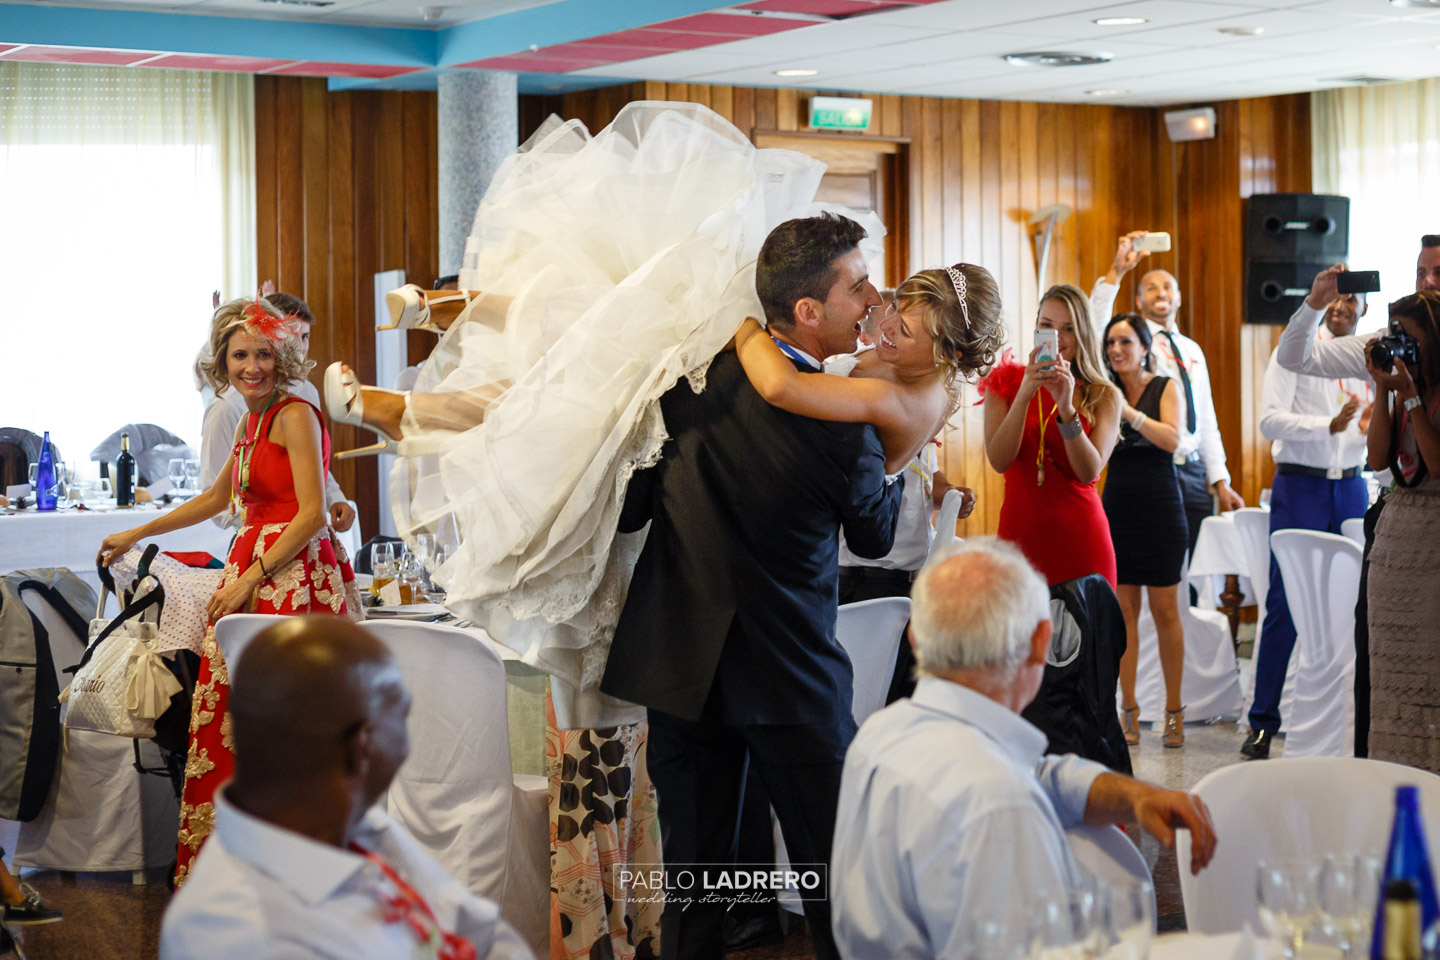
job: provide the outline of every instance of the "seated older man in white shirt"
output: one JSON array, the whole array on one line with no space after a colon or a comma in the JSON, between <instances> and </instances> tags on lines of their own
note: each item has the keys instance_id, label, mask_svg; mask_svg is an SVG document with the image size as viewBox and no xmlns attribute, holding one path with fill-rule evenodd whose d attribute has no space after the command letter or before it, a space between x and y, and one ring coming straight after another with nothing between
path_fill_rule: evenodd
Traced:
<instances>
[{"instance_id":1,"label":"seated older man in white shirt","mask_svg":"<svg viewBox=\"0 0 1440 960\"><path fill-rule=\"evenodd\" d=\"M1046 737L1018 714L1039 691L1051 639L1047 584L1012 545L983 537L957 545L923 570L914 587L911 638L922 677L914 694L867 719L847 752L832 856L831 879L835 939L843 957L852 959L964 957L968 932L977 919L1003 917L1081 884L1083 876L1068 847L1063 829L1078 823L1111 823L1132 818L1169 848L1177 828L1192 831L1192 873L1204 868L1213 854L1216 838L1200 798L1137 781L1075 756L1045 756Z\"/></svg>"},{"instance_id":2,"label":"seated older man in white shirt","mask_svg":"<svg viewBox=\"0 0 1440 960\"><path fill-rule=\"evenodd\" d=\"M371 634L336 616L287 617L252 640L235 669L230 703L236 758L235 776L216 798L215 824L188 877L169 906L162 927L160 960L392 960L423 957L456 960L529 958L533 955L491 903L471 895L376 805L409 751L405 724L410 702L398 668L383 644Z\"/></svg>"}]
</instances>

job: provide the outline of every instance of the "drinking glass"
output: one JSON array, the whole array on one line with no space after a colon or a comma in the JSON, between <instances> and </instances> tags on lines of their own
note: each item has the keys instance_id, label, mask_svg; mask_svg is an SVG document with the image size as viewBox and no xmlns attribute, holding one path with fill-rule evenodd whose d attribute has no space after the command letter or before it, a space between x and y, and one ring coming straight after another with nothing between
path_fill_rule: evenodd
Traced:
<instances>
[{"instance_id":1,"label":"drinking glass","mask_svg":"<svg viewBox=\"0 0 1440 960\"><path fill-rule=\"evenodd\" d=\"M185 475L189 490L198 491L200 488L201 464L199 459L187 459L184 461Z\"/></svg>"},{"instance_id":2,"label":"drinking glass","mask_svg":"<svg viewBox=\"0 0 1440 960\"><path fill-rule=\"evenodd\" d=\"M371 588L372 593L378 596L382 588L395 578L395 570L396 560L393 542L380 542L372 545L371 550L372 583Z\"/></svg>"},{"instance_id":3,"label":"drinking glass","mask_svg":"<svg viewBox=\"0 0 1440 960\"><path fill-rule=\"evenodd\" d=\"M1319 867L1318 898L1320 919L1319 928L1321 936L1348 956L1357 942L1358 904L1362 894L1359 889L1360 875L1358 868L1359 857L1330 853L1324 857Z\"/></svg>"},{"instance_id":4,"label":"drinking glass","mask_svg":"<svg viewBox=\"0 0 1440 960\"><path fill-rule=\"evenodd\" d=\"M64 460L57 460L54 464L54 474L55 482L52 488L52 492L57 499L57 508L62 508L69 505L69 485L67 481L67 477L73 478L73 469Z\"/></svg>"},{"instance_id":5,"label":"drinking glass","mask_svg":"<svg viewBox=\"0 0 1440 960\"><path fill-rule=\"evenodd\" d=\"M407 551L402 556L397 564L398 568L397 577L399 584L402 604L410 604L420 602L425 571L418 556Z\"/></svg>"},{"instance_id":6,"label":"drinking glass","mask_svg":"<svg viewBox=\"0 0 1440 960\"><path fill-rule=\"evenodd\" d=\"M1102 891L1103 930L1108 950L1106 956L1115 960L1147 960L1156 924L1154 890L1150 883L1145 881L1108 883Z\"/></svg>"},{"instance_id":7,"label":"drinking glass","mask_svg":"<svg viewBox=\"0 0 1440 960\"><path fill-rule=\"evenodd\" d=\"M1042 895L1040 909L1036 921L1035 942L1039 956L1047 960L1089 960L1101 954L1100 929L1097 923L1097 901L1095 891L1087 887L1052 896Z\"/></svg>"},{"instance_id":8,"label":"drinking glass","mask_svg":"<svg viewBox=\"0 0 1440 960\"><path fill-rule=\"evenodd\" d=\"M1318 915L1318 882L1319 868L1309 863L1293 862L1262 862L1257 869L1257 898L1261 920L1269 934L1285 944L1286 956L1293 959L1298 956L1303 947L1306 934Z\"/></svg>"},{"instance_id":9,"label":"drinking glass","mask_svg":"<svg viewBox=\"0 0 1440 960\"><path fill-rule=\"evenodd\" d=\"M114 495L112 483L109 477L101 476L97 482L97 489L102 499L114 499Z\"/></svg>"},{"instance_id":10,"label":"drinking glass","mask_svg":"<svg viewBox=\"0 0 1440 960\"><path fill-rule=\"evenodd\" d=\"M971 918L966 923L962 939L967 951L965 955L966 960L1032 960L1036 946L1035 939L1036 925L1031 915L1016 910L998 915L984 915Z\"/></svg>"},{"instance_id":11,"label":"drinking glass","mask_svg":"<svg viewBox=\"0 0 1440 960\"><path fill-rule=\"evenodd\" d=\"M184 458L173 458L168 461L168 477L173 486L177 490L182 490L186 488L185 477L186 479Z\"/></svg>"},{"instance_id":12,"label":"drinking glass","mask_svg":"<svg viewBox=\"0 0 1440 960\"><path fill-rule=\"evenodd\" d=\"M28 466L28 482L34 492L38 478L38 462L30 462Z\"/></svg>"}]
</instances>

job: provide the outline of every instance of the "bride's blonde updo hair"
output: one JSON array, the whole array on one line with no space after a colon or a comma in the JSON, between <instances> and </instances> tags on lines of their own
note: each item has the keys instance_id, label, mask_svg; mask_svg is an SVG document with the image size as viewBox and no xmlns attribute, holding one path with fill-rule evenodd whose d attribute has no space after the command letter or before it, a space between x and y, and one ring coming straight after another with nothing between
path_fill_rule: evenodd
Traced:
<instances>
[{"instance_id":1,"label":"bride's blonde updo hair","mask_svg":"<svg viewBox=\"0 0 1440 960\"><path fill-rule=\"evenodd\" d=\"M230 387L226 362L229 343L236 332L243 331L247 335L268 340L274 349L276 381L282 392L291 381L305 379L315 365L314 361L302 360L299 350L302 320L295 314L286 314L265 298L249 299L241 298L221 305L212 316L208 345L198 363L198 369L218 396Z\"/></svg>"},{"instance_id":2,"label":"bride's blonde updo hair","mask_svg":"<svg viewBox=\"0 0 1440 960\"><path fill-rule=\"evenodd\" d=\"M1006 338L998 285L989 271L975 264L959 263L949 268L921 270L904 281L895 290L896 308L904 313L918 308L921 321L933 340L936 366L943 371L945 386L955 403L959 381L972 379L988 372ZM963 305L959 299L962 288L966 297Z\"/></svg>"}]
</instances>

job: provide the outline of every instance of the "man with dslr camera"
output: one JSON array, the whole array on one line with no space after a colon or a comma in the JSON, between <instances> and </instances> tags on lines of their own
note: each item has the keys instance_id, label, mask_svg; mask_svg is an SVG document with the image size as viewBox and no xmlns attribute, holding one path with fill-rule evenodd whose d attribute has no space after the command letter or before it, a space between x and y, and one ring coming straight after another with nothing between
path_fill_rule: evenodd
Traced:
<instances>
[{"instance_id":1,"label":"man with dslr camera","mask_svg":"<svg viewBox=\"0 0 1440 960\"><path fill-rule=\"evenodd\" d=\"M1336 264L1316 276L1311 292L1292 316L1278 344L1276 358L1280 366L1294 373L1325 377L1367 377L1366 355L1373 345L1384 346L1387 351L1394 352L1390 344L1378 344L1379 336L1364 344L1357 336L1317 342L1314 334L1325 309L1338 295L1338 276L1348 269L1342 264ZM1355 756L1367 757L1370 713L1369 647L1367 585L1370 550L1374 540L1376 525L1385 502L1385 488L1389 483L1388 476L1376 475L1382 484L1382 494L1364 516L1365 550L1355 617L1356 666L1355 673ZM1440 234L1423 235L1416 266L1416 292L1440 289Z\"/></svg>"}]
</instances>

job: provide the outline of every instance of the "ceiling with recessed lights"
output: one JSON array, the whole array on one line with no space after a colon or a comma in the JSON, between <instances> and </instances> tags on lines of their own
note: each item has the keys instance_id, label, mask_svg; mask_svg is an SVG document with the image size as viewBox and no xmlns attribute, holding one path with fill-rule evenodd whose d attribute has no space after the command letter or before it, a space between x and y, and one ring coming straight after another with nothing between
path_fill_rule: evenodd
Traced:
<instances>
[{"instance_id":1,"label":"ceiling with recessed lights","mask_svg":"<svg viewBox=\"0 0 1440 960\"><path fill-rule=\"evenodd\" d=\"M701 0L664 0L643 4L606 0L483 0L462 4L396 0L49 0L45 4L0 3L0 58L341 75L364 83L431 82L438 69L501 69L519 72L527 90L569 89L637 79L996 99L1157 105L1298 92L1370 82L1440 76L1440 0L1226 0L1135 0L1101 3L1078 0L756 0L718 9Z\"/></svg>"}]
</instances>

